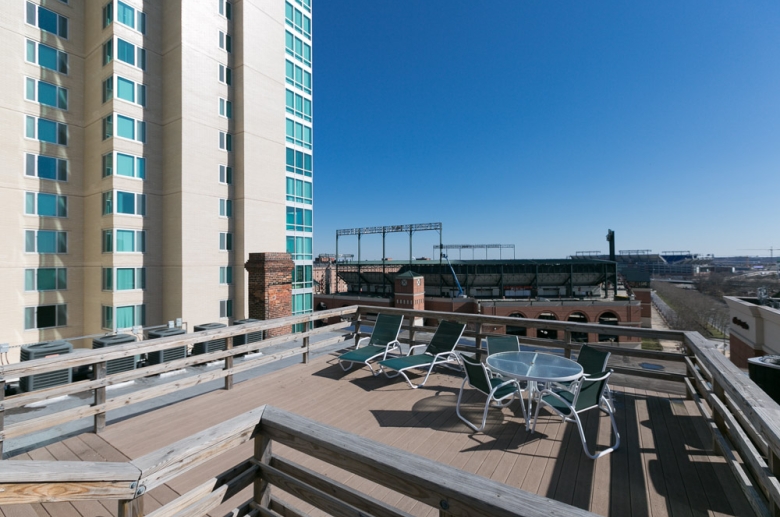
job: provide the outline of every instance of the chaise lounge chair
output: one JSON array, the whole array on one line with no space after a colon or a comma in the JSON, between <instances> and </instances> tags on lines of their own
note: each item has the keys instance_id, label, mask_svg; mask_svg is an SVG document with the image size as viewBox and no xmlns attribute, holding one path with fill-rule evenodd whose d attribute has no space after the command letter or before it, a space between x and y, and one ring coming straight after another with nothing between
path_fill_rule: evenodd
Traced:
<instances>
[{"instance_id":1,"label":"chaise lounge chair","mask_svg":"<svg viewBox=\"0 0 780 517\"><path fill-rule=\"evenodd\" d=\"M366 364L374 376L382 372L381 365L378 371L374 370L370 362L376 360L386 359L389 351L401 349L398 337L403 320L403 315L396 315L378 314L371 336L361 338L357 343L354 349L343 354L338 358L339 364L344 371L348 371L357 363Z\"/></svg>"},{"instance_id":2,"label":"chaise lounge chair","mask_svg":"<svg viewBox=\"0 0 780 517\"><path fill-rule=\"evenodd\" d=\"M381 368L397 371L391 375L386 369L384 373L390 378L402 375L413 389L424 385L433 370L434 366L438 364L457 362L458 358L454 350L465 329L465 324L442 320L428 345L415 345L410 348L409 355L380 361ZM418 386L412 383L405 372L410 369L428 369L424 379ZM426 347L423 354L413 355L414 349Z\"/></svg>"}]
</instances>

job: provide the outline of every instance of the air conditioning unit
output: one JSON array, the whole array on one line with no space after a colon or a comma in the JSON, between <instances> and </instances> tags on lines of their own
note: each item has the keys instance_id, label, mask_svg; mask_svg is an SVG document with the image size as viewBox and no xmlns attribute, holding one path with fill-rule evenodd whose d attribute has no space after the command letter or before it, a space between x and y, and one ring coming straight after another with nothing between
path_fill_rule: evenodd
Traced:
<instances>
[{"instance_id":1,"label":"air conditioning unit","mask_svg":"<svg viewBox=\"0 0 780 517\"><path fill-rule=\"evenodd\" d=\"M26 392L43 389L66 384L72 382L72 369L65 369L20 378L20 387L21 391ZM21 346L21 361L27 361L44 358L54 357L72 352L73 347L71 343L61 340L45 342Z\"/></svg>"},{"instance_id":2,"label":"air conditioning unit","mask_svg":"<svg viewBox=\"0 0 780 517\"><path fill-rule=\"evenodd\" d=\"M222 351L226 349L226 339L219 339L195 344L192 350L192 355L198 355L216 351ZM193 328L195 332L222 328L226 328L227 325L220 323L206 323L208 324L197 325Z\"/></svg>"},{"instance_id":3,"label":"air conditioning unit","mask_svg":"<svg viewBox=\"0 0 780 517\"><path fill-rule=\"evenodd\" d=\"M187 347L183 346L147 353L147 364L158 364L186 358L187 354ZM148 332L148 339L153 339L186 334L183 328L169 328L151 331Z\"/></svg>"},{"instance_id":4,"label":"air conditioning unit","mask_svg":"<svg viewBox=\"0 0 780 517\"><path fill-rule=\"evenodd\" d=\"M263 332L261 329L260 331L252 332L246 334L234 336L233 341L233 347L244 345L244 344L258 342L263 340ZM240 325L249 323L253 323L262 321L263 320L253 319L248 319L238 320L234 321L234 325Z\"/></svg>"},{"instance_id":5,"label":"air conditioning unit","mask_svg":"<svg viewBox=\"0 0 780 517\"><path fill-rule=\"evenodd\" d=\"M136 342L136 336L128 334L118 334L116 335L106 336L99 338L93 339L92 348L96 349ZM132 370L136 368L137 359L135 354L127 357L119 359L111 360L107 362L107 374L110 375L116 373Z\"/></svg>"}]
</instances>

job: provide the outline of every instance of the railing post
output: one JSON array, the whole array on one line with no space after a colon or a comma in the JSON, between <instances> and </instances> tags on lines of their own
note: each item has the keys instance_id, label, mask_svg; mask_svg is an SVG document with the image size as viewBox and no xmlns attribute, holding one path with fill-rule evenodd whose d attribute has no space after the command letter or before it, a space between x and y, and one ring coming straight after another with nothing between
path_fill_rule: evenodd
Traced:
<instances>
[{"instance_id":1,"label":"railing post","mask_svg":"<svg viewBox=\"0 0 780 517\"><path fill-rule=\"evenodd\" d=\"M475 325L475 342L476 352L475 356L477 361L481 361L483 356L482 349L481 345L482 339L480 335L482 331L482 323L478 321Z\"/></svg>"},{"instance_id":2,"label":"railing post","mask_svg":"<svg viewBox=\"0 0 780 517\"><path fill-rule=\"evenodd\" d=\"M0 380L0 460L4 459L3 458L3 447L4 415L5 411L4 404L4 397L6 384L5 380Z\"/></svg>"},{"instance_id":3,"label":"railing post","mask_svg":"<svg viewBox=\"0 0 780 517\"><path fill-rule=\"evenodd\" d=\"M118 507L118 517L144 517L143 502L143 495L136 498L129 500L120 500Z\"/></svg>"},{"instance_id":4,"label":"railing post","mask_svg":"<svg viewBox=\"0 0 780 517\"><path fill-rule=\"evenodd\" d=\"M768 466L770 470L775 477L780 477L780 457L778 457L774 449L770 445L768 452ZM780 515L780 506L775 502L773 498L769 497L770 513L775 516Z\"/></svg>"},{"instance_id":5,"label":"railing post","mask_svg":"<svg viewBox=\"0 0 780 517\"><path fill-rule=\"evenodd\" d=\"M225 376L224 383L224 389L228 390L232 389L233 385L233 374L229 374ZM229 370L233 368L234 356L230 355L231 356L226 357L224 367L225 370ZM233 337L228 337L226 340L226 350L231 351L233 348Z\"/></svg>"},{"instance_id":6,"label":"railing post","mask_svg":"<svg viewBox=\"0 0 780 517\"><path fill-rule=\"evenodd\" d=\"M104 410L95 414L94 419L93 431L96 435L100 433L105 429L106 423L106 414ZM106 360L98 363L93 364L93 380L106 380L107 364ZM94 389L94 406L104 405L106 401L106 386L102 386Z\"/></svg>"},{"instance_id":7,"label":"railing post","mask_svg":"<svg viewBox=\"0 0 780 517\"><path fill-rule=\"evenodd\" d=\"M267 434L261 433L255 436L254 443L254 460L258 463L269 465L272 453L271 443L272 444L270 437ZM261 507L268 508L270 504L271 486L262 474L255 477L254 486L254 495L253 499L255 504Z\"/></svg>"},{"instance_id":8,"label":"railing post","mask_svg":"<svg viewBox=\"0 0 780 517\"><path fill-rule=\"evenodd\" d=\"M303 339L302 348L306 349L303 354L303 358L302 362L305 364L310 362L310 354L309 350L310 344L310 338L307 334ZM303 322L303 332L305 333L309 331L310 325L310 321Z\"/></svg>"},{"instance_id":9,"label":"railing post","mask_svg":"<svg viewBox=\"0 0 780 517\"><path fill-rule=\"evenodd\" d=\"M360 337L359 335L360 331L360 325L361 321L360 318L360 313L356 312L353 320L353 324L355 329L355 347L359 341Z\"/></svg>"},{"instance_id":10,"label":"railing post","mask_svg":"<svg viewBox=\"0 0 780 517\"><path fill-rule=\"evenodd\" d=\"M572 333L568 330L564 330L564 339L565 343L564 352L564 357L571 360L572 350L571 346L572 344Z\"/></svg>"},{"instance_id":11,"label":"railing post","mask_svg":"<svg viewBox=\"0 0 780 517\"><path fill-rule=\"evenodd\" d=\"M724 436L729 436L729 432L724 419L721 413L713 408L712 413L713 420L718 428ZM719 399L725 404L726 401L723 387L717 381L714 376L711 382L712 385L713 395ZM721 455L726 455L724 450Z\"/></svg>"}]
</instances>

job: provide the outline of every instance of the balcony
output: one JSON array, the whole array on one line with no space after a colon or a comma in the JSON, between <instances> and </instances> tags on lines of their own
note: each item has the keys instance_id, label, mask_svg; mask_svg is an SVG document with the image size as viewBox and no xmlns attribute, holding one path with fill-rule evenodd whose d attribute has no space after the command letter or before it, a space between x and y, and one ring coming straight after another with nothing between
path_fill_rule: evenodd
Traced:
<instances>
[{"instance_id":1,"label":"balcony","mask_svg":"<svg viewBox=\"0 0 780 517\"><path fill-rule=\"evenodd\" d=\"M617 451L594 462L583 454L576 427L542 411L535 435L526 431L520 408L491 409L485 432L474 434L455 416L455 404L462 374L441 368L422 389L411 390L403 380L372 377L366 368L342 372L333 353L366 332L374 307L346 308L75 353L68 358L42 359L1 367L0 388L6 379L92 364L94 379L5 398L0 409L0 431L7 458L0 463L0 515L150 515L426 515L771 515L780 505L780 486L774 474L780 463L780 408L699 334L551 321L521 320L524 326L554 328L563 339L520 338L524 345L570 356L582 345L571 341L572 332L677 340L685 353L663 353L608 346L621 445ZM402 343L424 343L440 319L452 319L470 324L459 349L481 354L485 329L517 322L517 318L383 309L408 316L405 322L424 321L426 326L403 325ZM224 338L228 348L131 371L106 375L106 361ZM234 336L301 323L308 329L303 333L232 347ZM608 418L591 413L585 423L589 443L608 447L611 432ZM469 415L481 414L480 397L466 399ZM263 369L285 361L297 363L259 376ZM45 415L29 405L51 401ZM133 389L107 389L134 379ZM184 368L189 373L171 377L157 377ZM336 319L338 323L314 327L313 323ZM88 424L92 432L73 431ZM67 394L69 403L54 402Z\"/></svg>"}]
</instances>

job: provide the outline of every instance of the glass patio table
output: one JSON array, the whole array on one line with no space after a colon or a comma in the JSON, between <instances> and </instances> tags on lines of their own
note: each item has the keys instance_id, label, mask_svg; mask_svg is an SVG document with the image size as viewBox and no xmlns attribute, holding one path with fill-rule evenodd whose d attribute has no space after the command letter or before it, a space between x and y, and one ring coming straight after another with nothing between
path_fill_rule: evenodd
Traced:
<instances>
[{"instance_id":1,"label":"glass patio table","mask_svg":"<svg viewBox=\"0 0 780 517\"><path fill-rule=\"evenodd\" d=\"M579 379L583 374L583 367L573 360L552 354L536 352L502 352L487 357L486 364L490 370L503 376L521 381L528 381L528 414L530 419L533 402L538 392L537 383L567 382ZM526 421L526 429L530 423Z\"/></svg>"}]
</instances>

